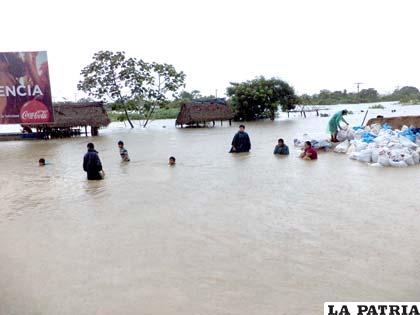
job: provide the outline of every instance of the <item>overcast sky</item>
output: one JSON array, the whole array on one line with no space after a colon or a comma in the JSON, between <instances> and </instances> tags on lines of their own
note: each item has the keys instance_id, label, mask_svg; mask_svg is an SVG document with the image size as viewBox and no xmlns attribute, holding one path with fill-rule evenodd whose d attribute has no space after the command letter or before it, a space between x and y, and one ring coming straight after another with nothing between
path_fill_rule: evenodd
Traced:
<instances>
[{"instance_id":1,"label":"overcast sky","mask_svg":"<svg viewBox=\"0 0 420 315\"><path fill-rule=\"evenodd\" d=\"M280 77L294 86L298 93L314 93L324 88L332 90L342 89L355 90L355 82L364 82L363 88L374 87L381 93L392 91L396 86L413 85L420 87L420 43L418 33L420 29L420 0L389 0L244 0L240 1L198 0L194 1L176 0L131 1L127 0L42 1L1 1L1 51L25 51L48 50L52 90L54 98L66 97L72 99L79 96L76 88L81 68L90 62L93 53L99 50L123 50L129 55L146 60L170 63L187 74L187 90L199 89L203 94L224 94L229 82L247 80L259 75Z\"/></svg>"}]
</instances>

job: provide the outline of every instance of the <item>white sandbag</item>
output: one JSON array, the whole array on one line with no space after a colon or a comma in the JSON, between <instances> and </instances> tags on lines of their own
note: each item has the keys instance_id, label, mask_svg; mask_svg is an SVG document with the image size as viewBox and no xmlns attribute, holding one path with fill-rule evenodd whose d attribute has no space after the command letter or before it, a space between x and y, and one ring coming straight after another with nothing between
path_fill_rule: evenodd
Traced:
<instances>
[{"instance_id":1,"label":"white sandbag","mask_svg":"<svg viewBox=\"0 0 420 315\"><path fill-rule=\"evenodd\" d=\"M359 130L356 130L353 134L354 139L359 140L360 140L365 132L365 130L361 129L357 129Z\"/></svg>"},{"instance_id":2,"label":"white sandbag","mask_svg":"<svg viewBox=\"0 0 420 315\"><path fill-rule=\"evenodd\" d=\"M313 146L317 149L328 149L332 147L331 141L327 139L320 139L322 140L317 140L317 145Z\"/></svg>"},{"instance_id":3,"label":"white sandbag","mask_svg":"<svg viewBox=\"0 0 420 315\"><path fill-rule=\"evenodd\" d=\"M354 140L355 138L355 131L351 128L349 128L347 132L347 136L348 140Z\"/></svg>"},{"instance_id":4,"label":"white sandbag","mask_svg":"<svg viewBox=\"0 0 420 315\"><path fill-rule=\"evenodd\" d=\"M350 145L350 142L347 140L345 140L345 141L339 144L335 147L334 152L339 153L346 153Z\"/></svg>"},{"instance_id":5,"label":"white sandbag","mask_svg":"<svg viewBox=\"0 0 420 315\"><path fill-rule=\"evenodd\" d=\"M355 143L354 141L355 148L355 152L359 152L366 149L368 147L368 143L367 143L360 141L356 141Z\"/></svg>"},{"instance_id":6,"label":"white sandbag","mask_svg":"<svg viewBox=\"0 0 420 315\"><path fill-rule=\"evenodd\" d=\"M370 149L365 149L367 150L362 150L359 154L357 158L357 160L363 162L370 163L372 159L372 150Z\"/></svg>"},{"instance_id":7,"label":"white sandbag","mask_svg":"<svg viewBox=\"0 0 420 315\"><path fill-rule=\"evenodd\" d=\"M347 131L342 129L338 131L337 134L337 140L340 142L347 140Z\"/></svg>"},{"instance_id":8,"label":"white sandbag","mask_svg":"<svg viewBox=\"0 0 420 315\"><path fill-rule=\"evenodd\" d=\"M412 166L415 165L414 159L413 159L412 155L405 155L404 157L404 161L408 166Z\"/></svg>"},{"instance_id":9,"label":"white sandbag","mask_svg":"<svg viewBox=\"0 0 420 315\"><path fill-rule=\"evenodd\" d=\"M347 154L351 154L351 153L355 152L355 146L353 142L352 141L347 150Z\"/></svg>"},{"instance_id":10,"label":"white sandbag","mask_svg":"<svg viewBox=\"0 0 420 315\"><path fill-rule=\"evenodd\" d=\"M378 164L379 164L386 167L386 166L390 166L389 157L385 154L379 154L378 159Z\"/></svg>"},{"instance_id":11,"label":"white sandbag","mask_svg":"<svg viewBox=\"0 0 420 315\"><path fill-rule=\"evenodd\" d=\"M354 160L358 160L358 158L360 154L360 152L352 152L349 156L349 158Z\"/></svg>"},{"instance_id":12,"label":"white sandbag","mask_svg":"<svg viewBox=\"0 0 420 315\"><path fill-rule=\"evenodd\" d=\"M375 135L378 135L381 129L381 125L379 124L374 124L370 126L370 132Z\"/></svg>"},{"instance_id":13,"label":"white sandbag","mask_svg":"<svg viewBox=\"0 0 420 315\"><path fill-rule=\"evenodd\" d=\"M415 150L412 154L412 157L415 164L419 164L420 162L420 154L416 151Z\"/></svg>"},{"instance_id":14,"label":"white sandbag","mask_svg":"<svg viewBox=\"0 0 420 315\"><path fill-rule=\"evenodd\" d=\"M391 160L389 161L390 165L390 166L395 167L406 167L408 166L406 162L402 160L403 161L395 161Z\"/></svg>"},{"instance_id":15,"label":"white sandbag","mask_svg":"<svg viewBox=\"0 0 420 315\"><path fill-rule=\"evenodd\" d=\"M411 148L413 149L418 147L416 143L413 142L407 138L403 136L402 135L399 139L400 144L404 146L404 147Z\"/></svg>"},{"instance_id":16,"label":"white sandbag","mask_svg":"<svg viewBox=\"0 0 420 315\"><path fill-rule=\"evenodd\" d=\"M379 149L373 149L372 152L372 163L378 163L379 153Z\"/></svg>"}]
</instances>

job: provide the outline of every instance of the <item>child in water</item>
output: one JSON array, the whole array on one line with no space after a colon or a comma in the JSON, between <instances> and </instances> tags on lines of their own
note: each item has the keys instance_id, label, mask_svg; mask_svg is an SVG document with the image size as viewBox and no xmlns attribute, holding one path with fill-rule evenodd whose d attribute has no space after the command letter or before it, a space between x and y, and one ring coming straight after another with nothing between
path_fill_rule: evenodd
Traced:
<instances>
[{"instance_id":1,"label":"child in water","mask_svg":"<svg viewBox=\"0 0 420 315\"><path fill-rule=\"evenodd\" d=\"M176 161L175 157L171 156L169 159L168 165L170 166L174 166L176 165Z\"/></svg>"},{"instance_id":2,"label":"child in water","mask_svg":"<svg viewBox=\"0 0 420 315\"><path fill-rule=\"evenodd\" d=\"M118 141L118 146L120 150L120 154L122 161L128 162L129 160L130 162L129 154L128 156L128 151L124 148L124 144L122 140Z\"/></svg>"},{"instance_id":3,"label":"child in water","mask_svg":"<svg viewBox=\"0 0 420 315\"><path fill-rule=\"evenodd\" d=\"M44 158L40 158L39 161L39 166L45 166L46 164L46 162Z\"/></svg>"}]
</instances>

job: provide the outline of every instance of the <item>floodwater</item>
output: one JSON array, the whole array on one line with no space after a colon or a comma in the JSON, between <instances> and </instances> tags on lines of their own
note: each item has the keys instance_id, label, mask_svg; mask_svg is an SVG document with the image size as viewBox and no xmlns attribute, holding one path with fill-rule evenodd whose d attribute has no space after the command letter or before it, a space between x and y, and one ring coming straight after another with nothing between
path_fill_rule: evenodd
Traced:
<instances>
[{"instance_id":1,"label":"floodwater","mask_svg":"<svg viewBox=\"0 0 420 315\"><path fill-rule=\"evenodd\" d=\"M250 154L232 155L227 153L236 125L202 129L174 129L172 120L155 122L145 130L138 127L133 131L116 124L103 131L101 137L31 142L0 142L0 315L71 315L158 314L163 315L206 314L321 314L324 301L416 301L420 295L420 239L419 168L375 168L334 153L320 153L318 161L301 161L293 148L289 157L273 157L272 150L277 138L281 136L289 143L304 133L325 133L328 118L282 119L246 124L253 144ZM87 182L81 168L86 143L93 140L100 153L106 173L105 181ZM123 139L133 161L127 164L120 163L116 142ZM390 114L390 108L398 108L396 115L420 112L420 107L402 107L389 105L385 111L371 111L370 117L379 113ZM367 105L351 107L357 113L348 117L351 123L360 125L364 114L357 111ZM176 155L178 163L174 169L166 165L169 155ZM36 165L39 157L45 157L51 164L41 169Z\"/></svg>"}]
</instances>

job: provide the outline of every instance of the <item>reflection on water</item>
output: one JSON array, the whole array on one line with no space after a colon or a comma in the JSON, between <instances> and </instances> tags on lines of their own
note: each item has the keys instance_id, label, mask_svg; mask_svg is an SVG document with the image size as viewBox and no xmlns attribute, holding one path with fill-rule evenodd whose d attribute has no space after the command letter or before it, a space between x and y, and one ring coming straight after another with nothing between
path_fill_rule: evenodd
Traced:
<instances>
[{"instance_id":1,"label":"reflection on water","mask_svg":"<svg viewBox=\"0 0 420 315\"><path fill-rule=\"evenodd\" d=\"M0 314L315 314L320 314L324 300L416 300L420 289L416 279L420 276L417 226L420 222L417 193L419 169L376 169L332 153L320 153L318 162L308 163L297 158L299 152L291 147L291 156L279 158L271 153L280 136L291 146L294 138L306 133L324 133L328 119L312 117L305 119L269 121L246 124L253 144L250 154L227 154L236 127L220 127L205 129L174 129L171 122L155 122L149 129L108 128L94 141L104 165L106 180L88 183L82 170L82 158L89 138L81 138L34 142L0 142L0 199ZM121 163L116 143L120 139L124 141L132 159L131 163ZM396 107L397 115L417 112L417 107ZM355 110L356 114L348 117L351 123L360 124L364 114ZM39 168L36 163L41 156L52 164ZM178 159L176 167L168 167L167 160L172 155Z\"/></svg>"}]
</instances>

